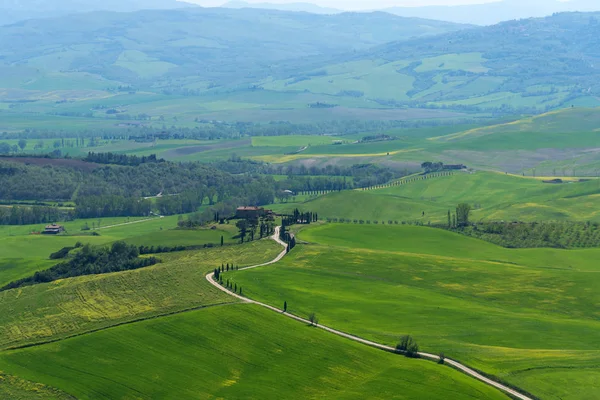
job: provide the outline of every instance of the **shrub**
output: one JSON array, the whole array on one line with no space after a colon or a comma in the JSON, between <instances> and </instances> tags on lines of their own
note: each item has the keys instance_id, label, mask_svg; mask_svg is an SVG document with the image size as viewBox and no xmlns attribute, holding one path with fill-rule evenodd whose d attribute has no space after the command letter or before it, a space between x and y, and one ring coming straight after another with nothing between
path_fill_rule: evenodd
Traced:
<instances>
[{"instance_id":1,"label":"shrub","mask_svg":"<svg viewBox=\"0 0 600 400\"><path fill-rule=\"evenodd\" d=\"M400 342L396 345L396 350L405 354L407 357L416 358L418 357L419 347L415 340L409 335L405 335L400 338Z\"/></svg>"}]
</instances>

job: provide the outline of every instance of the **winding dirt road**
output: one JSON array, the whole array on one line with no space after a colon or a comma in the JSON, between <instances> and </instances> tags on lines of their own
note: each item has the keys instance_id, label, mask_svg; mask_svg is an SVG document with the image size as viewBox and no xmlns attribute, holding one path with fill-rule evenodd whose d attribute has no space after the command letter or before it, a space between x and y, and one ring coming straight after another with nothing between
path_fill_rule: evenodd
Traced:
<instances>
[{"instance_id":1,"label":"winding dirt road","mask_svg":"<svg viewBox=\"0 0 600 400\"><path fill-rule=\"evenodd\" d=\"M524 400L533 400L532 398L482 375L476 371L456 361L445 358L444 363L466 374L506 393L517 399ZM312 324L309 320L299 317L267 304L250 299L233 292L222 286L214 280L214 273L211 273L206 276L207 281L220 290L246 303L255 304L266 308L290 318L306 324ZM328 332L375 348L390 352L397 353L395 348L358 337L329 327L324 325L316 324L315 326ZM286 254L287 245L279 237L280 227L276 227L274 235L271 238L285 248L275 259L262 264L241 268L239 270L244 270L256 268L273 264L281 260ZM436 355L422 352L418 352L419 356L422 358L437 362L440 358Z\"/></svg>"}]
</instances>

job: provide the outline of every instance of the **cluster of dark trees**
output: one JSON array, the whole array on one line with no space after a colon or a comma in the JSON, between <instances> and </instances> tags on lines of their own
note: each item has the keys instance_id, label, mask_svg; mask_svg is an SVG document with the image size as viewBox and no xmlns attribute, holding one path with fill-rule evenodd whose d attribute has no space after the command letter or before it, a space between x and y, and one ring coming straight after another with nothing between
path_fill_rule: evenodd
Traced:
<instances>
[{"instance_id":1,"label":"cluster of dark trees","mask_svg":"<svg viewBox=\"0 0 600 400\"><path fill-rule=\"evenodd\" d=\"M152 204L149 200L145 200L140 198L117 195L109 195L89 196L81 196L76 199L76 204L75 215L79 218L92 218L109 217L132 216L149 216L152 209Z\"/></svg>"},{"instance_id":2,"label":"cluster of dark trees","mask_svg":"<svg viewBox=\"0 0 600 400\"><path fill-rule=\"evenodd\" d=\"M467 227L469 225L470 213L472 208L470 204L466 203L460 203L456 208L454 215L449 209L448 213L447 226L450 229L454 229Z\"/></svg>"},{"instance_id":3,"label":"cluster of dark trees","mask_svg":"<svg viewBox=\"0 0 600 400\"><path fill-rule=\"evenodd\" d=\"M600 247L600 224L591 222L478 222L459 229L456 232L491 242L507 248L584 248Z\"/></svg>"},{"instance_id":4,"label":"cluster of dark trees","mask_svg":"<svg viewBox=\"0 0 600 400\"><path fill-rule=\"evenodd\" d=\"M246 160L234 155L228 160L211 164L220 170L235 174L249 173L279 175L288 175L287 179L278 182L278 188L287 189L297 193L302 192L340 190L369 187L387 182L418 171L406 169L399 170L373 164L357 164L350 166L340 166L328 165L323 167L315 166L308 167L302 164L290 165L273 165L250 160Z\"/></svg>"},{"instance_id":5,"label":"cluster of dark trees","mask_svg":"<svg viewBox=\"0 0 600 400\"><path fill-rule=\"evenodd\" d=\"M135 155L131 155L112 153L111 152L101 153L88 152L87 156L83 160L87 162L92 162L102 164L110 164L130 166L135 166L146 163L164 162L164 159L157 159L157 157L154 153L148 156L143 156L139 157Z\"/></svg>"},{"instance_id":6,"label":"cluster of dark trees","mask_svg":"<svg viewBox=\"0 0 600 400\"><path fill-rule=\"evenodd\" d=\"M59 250L55 252L50 254L49 258L53 260L57 259L61 259L65 258L69 255L70 251L76 248L82 247L82 246L81 242L77 242L76 246L72 246L64 247Z\"/></svg>"},{"instance_id":7,"label":"cluster of dark trees","mask_svg":"<svg viewBox=\"0 0 600 400\"><path fill-rule=\"evenodd\" d=\"M0 225L24 225L46 223L52 223L58 221L69 221L75 218L74 210L67 210L56 207L40 206L13 206L11 207L0 207Z\"/></svg>"},{"instance_id":8,"label":"cluster of dark trees","mask_svg":"<svg viewBox=\"0 0 600 400\"><path fill-rule=\"evenodd\" d=\"M288 252L292 250L296 245L296 240L295 235L287 230L287 226L286 223L282 223L282 226L280 227L279 236L280 240L286 243L287 243L286 252Z\"/></svg>"},{"instance_id":9,"label":"cluster of dark trees","mask_svg":"<svg viewBox=\"0 0 600 400\"><path fill-rule=\"evenodd\" d=\"M156 201L156 206L161 214L170 215L193 212L203 203L212 206L206 210L206 215L201 213L192 217L191 221L203 223L212 220L215 211L224 216L232 216L238 204L257 205L270 204L274 202L277 185L272 177L255 174L247 175L233 175L219 170L211 166L197 163L173 163L169 162L145 163L134 166L107 165L89 170L89 164L79 161L74 166L25 164L0 160L0 198L7 200L50 201L65 201L75 199L76 208L74 213L60 217L54 217L62 210L34 207L3 211L13 213L13 217L0 218L0 222L21 224L27 223L51 222L74 217L89 218L123 216L147 216L153 207L151 200L142 198L162 194ZM40 216L35 218L23 215L35 215Z\"/></svg>"},{"instance_id":10,"label":"cluster of dark trees","mask_svg":"<svg viewBox=\"0 0 600 400\"><path fill-rule=\"evenodd\" d=\"M239 270L239 266L234 266L232 263L231 266L227 263L226 267L223 263L221 266L214 269L214 278L220 285L224 286L229 289L234 291L234 293L238 293L241 295L243 294L242 287L231 281L229 279L225 280L223 276L224 272L230 271Z\"/></svg>"},{"instance_id":11,"label":"cluster of dark trees","mask_svg":"<svg viewBox=\"0 0 600 400\"><path fill-rule=\"evenodd\" d=\"M112 247L96 247L86 244L69 260L54 266L49 269L37 272L32 276L11 282L0 290L6 290L41 283L51 282L56 280L61 279L84 275L99 274L136 269L156 264L158 261L155 257L143 258L139 258L139 250L137 246L133 245L129 245L124 242L120 241L112 244Z\"/></svg>"},{"instance_id":12,"label":"cluster of dark trees","mask_svg":"<svg viewBox=\"0 0 600 400\"><path fill-rule=\"evenodd\" d=\"M417 343L411 335L405 335L401 337L399 342L396 347L397 351L402 353L410 358L419 358L419 347Z\"/></svg>"},{"instance_id":13,"label":"cluster of dark trees","mask_svg":"<svg viewBox=\"0 0 600 400\"><path fill-rule=\"evenodd\" d=\"M421 164L421 168L427 173L437 172L451 170L457 170L464 169L467 167L463 165L462 164L450 165L445 165L444 163L440 162L429 162L429 161Z\"/></svg>"},{"instance_id":14,"label":"cluster of dark trees","mask_svg":"<svg viewBox=\"0 0 600 400\"><path fill-rule=\"evenodd\" d=\"M189 248L188 246L163 246L159 245L155 247L156 246L146 246L142 245L138 247L139 254L143 255L144 254L152 254L167 253L172 252L183 251Z\"/></svg>"},{"instance_id":15,"label":"cluster of dark trees","mask_svg":"<svg viewBox=\"0 0 600 400\"><path fill-rule=\"evenodd\" d=\"M296 224L309 224L312 222L318 222L318 213L309 211L303 212L299 211L299 209L295 208L291 215L287 215L282 217L282 226L288 226Z\"/></svg>"},{"instance_id":16,"label":"cluster of dark trees","mask_svg":"<svg viewBox=\"0 0 600 400\"><path fill-rule=\"evenodd\" d=\"M241 219L236 222L236 226L239 231L238 237L239 237L242 244L247 236L251 236L250 237L249 241L254 240L257 230L259 235L261 239L268 236L273 234L275 228L273 222L267 220L260 218L262 219Z\"/></svg>"}]
</instances>

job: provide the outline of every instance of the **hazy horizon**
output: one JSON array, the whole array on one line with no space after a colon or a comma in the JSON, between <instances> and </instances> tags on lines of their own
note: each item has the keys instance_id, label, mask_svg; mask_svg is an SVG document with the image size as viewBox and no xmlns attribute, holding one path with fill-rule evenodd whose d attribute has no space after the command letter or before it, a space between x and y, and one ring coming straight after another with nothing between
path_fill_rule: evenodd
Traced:
<instances>
[{"instance_id":1,"label":"hazy horizon","mask_svg":"<svg viewBox=\"0 0 600 400\"><path fill-rule=\"evenodd\" d=\"M368 2L359 0L262 0L241 0L241 1L252 4L268 3L286 5L284 4L306 3L313 4L321 7L334 8L342 10L370 10L397 7L413 7L436 6L449 6L472 5L502 2L507 0L400 0L377 0ZM207 7L218 7L228 3L231 0L184 0L187 2ZM520 4L531 4L540 3L540 0L521 0ZM556 0L559 2L567 3L573 0Z\"/></svg>"}]
</instances>

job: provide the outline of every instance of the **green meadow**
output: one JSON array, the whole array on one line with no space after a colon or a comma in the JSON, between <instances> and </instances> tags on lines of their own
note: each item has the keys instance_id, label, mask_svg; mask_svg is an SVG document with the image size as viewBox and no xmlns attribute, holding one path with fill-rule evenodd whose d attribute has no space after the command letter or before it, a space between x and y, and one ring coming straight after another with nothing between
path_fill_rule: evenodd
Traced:
<instances>
[{"instance_id":1,"label":"green meadow","mask_svg":"<svg viewBox=\"0 0 600 400\"><path fill-rule=\"evenodd\" d=\"M236 398L277 399L284 398L403 399L427 398L434 399L470 399L507 399L501 393L453 370L427 361L413 360L367 347L285 318L254 305L231 305L209 308L117 327L55 343L20 350L0 352L0 369L65 391L80 399L117 398Z\"/></svg>"},{"instance_id":2,"label":"green meadow","mask_svg":"<svg viewBox=\"0 0 600 400\"><path fill-rule=\"evenodd\" d=\"M300 230L299 239L309 243L299 245L279 263L254 270L232 272L227 277L243 287L247 296L280 307L286 301L290 312L302 316L315 312L323 324L363 337L394 345L401 334L412 334L423 350L435 353L440 352L502 379L544 399L594 399L599 389L600 370L598 297L596 289L599 283L597 260L600 250L508 249L434 228L407 226L371 226L327 224ZM563 376L569 376L569 384L564 384Z\"/></svg>"},{"instance_id":3,"label":"green meadow","mask_svg":"<svg viewBox=\"0 0 600 400\"><path fill-rule=\"evenodd\" d=\"M66 228L66 234L56 235L50 235L30 234L44 230L44 224L16 226L0 226L0 284L2 286L10 282L30 275L39 270L46 269L60 262L60 260L50 260L48 256L64 247L72 247L79 241L83 244L102 245L121 240L137 246L202 246L206 244L220 245L221 237L226 245L238 242L233 238L237 233L236 227L227 225L219 225L214 229L182 230L176 229L178 216L170 216L162 218L116 218L82 219L61 223ZM85 225L96 228L87 232L80 229ZM91 232L98 233L95 237Z\"/></svg>"},{"instance_id":4,"label":"green meadow","mask_svg":"<svg viewBox=\"0 0 600 400\"><path fill-rule=\"evenodd\" d=\"M55 340L123 323L216 304L228 303L235 300L210 285L205 278L207 272L224 263L239 265L253 265L273 259L282 248L274 242L266 239L241 245L171 253L157 255L161 262L151 267L108 274L82 276L0 292L0 348L12 347Z\"/></svg>"},{"instance_id":5,"label":"green meadow","mask_svg":"<svg viewBox=\"0 0 600 400\"><path fill-rule=\"evenodd\" d=\"M539 179L495 173L478 171L474 173L456 172L451 176L444 176L424 179L420 176L415 180L401 185L378 189L333 193L306 201L276 205L274 209L287 212L296 207L302 210L317 212L321 218L340 218L385 223L389 221L430 223L446 223L448 210L453 211L459 203L466 202L472 206L471 220L506 221L600 221L600 210L597 205L597 201L600 197L600 181L595 179L585 182L566 182L562 184L548 184Z\"/></svg>"}]
</instances>

